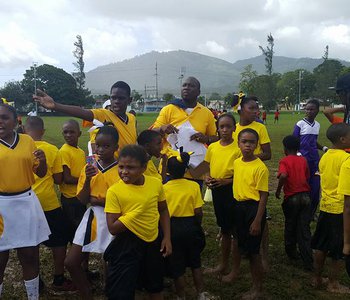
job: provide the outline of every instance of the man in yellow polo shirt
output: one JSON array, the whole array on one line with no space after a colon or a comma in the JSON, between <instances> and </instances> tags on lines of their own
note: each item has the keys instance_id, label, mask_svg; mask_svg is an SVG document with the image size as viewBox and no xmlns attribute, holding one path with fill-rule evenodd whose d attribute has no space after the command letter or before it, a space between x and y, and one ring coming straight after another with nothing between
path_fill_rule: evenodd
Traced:
<instances>
[{"instance_id":1,"label":"man in yellow polo shirt","mask_svg":"<svg viewBox=\"0 0 350 300\"><path fill-rule=\"evenodd\" d=\"M217 141L215 118L210 110L198 102L197 99L200 94L200 82L194 77L189 77L182 83L181 94L181 99L176 99L162 109L160 113L152 127L152 129L159 131L163 135L165 135L178 132L178 127L186 122L190 124L196 132L189 139L200 143L207 144ZM167 143L165 147L169 146Z\"/></svg>"}]
</instances>

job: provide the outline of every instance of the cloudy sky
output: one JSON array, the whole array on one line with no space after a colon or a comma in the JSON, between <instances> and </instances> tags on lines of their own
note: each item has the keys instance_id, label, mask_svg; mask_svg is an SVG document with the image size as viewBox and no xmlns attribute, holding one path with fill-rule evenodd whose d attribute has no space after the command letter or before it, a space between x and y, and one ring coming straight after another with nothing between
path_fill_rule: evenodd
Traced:
<instances>
[{"instance_id":1,"label":"cloudy sky","mask_svg":"<svg viewBox=\"0 0 350 300\"><path fill-rule=\"evenodd\" d=\"M295 57L309 57L318 58L322 56L326 45L329 45L329 56L350 61L350 6L348 0L214 0L150 0L144 1L130 0L124 1L102 0L57 0L53 1L27 0L18 0L14 1L0 0L0 86L12 79L22 79L22 74L34 62L52 64L69 72L74 70L72 63L74 59L72 53L77 34L82 35L85 51L85 63L87 71L104 64L115 62L154 50L164 51L181 49L200 53L224 59L233 62L237 60L260 55L258 45L266 46L266 36L271 32L275 39L275 55Z\"/></svg>"}]
</instances>

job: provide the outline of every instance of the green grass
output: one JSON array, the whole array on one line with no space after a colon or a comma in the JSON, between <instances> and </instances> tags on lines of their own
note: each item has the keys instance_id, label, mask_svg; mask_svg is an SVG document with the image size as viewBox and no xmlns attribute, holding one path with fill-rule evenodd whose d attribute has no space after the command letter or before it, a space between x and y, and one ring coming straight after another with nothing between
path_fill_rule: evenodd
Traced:
<instances>
[{"instance_id":1,"label":"green grass","mask_svg":"<svg viewBox=\"0 0 350 300\"><path fill-rule=\"evenodd\" d=\"M316 291L310 285L310 273L303 272L301 261L290 262L284 253L283 238L283 231L284 223L280 200L274 198L274 194L277 182L276 177L278 162L283 156L282 140L284 136L291 134L294 125L304 114L294 114L286 112L281 114L279 124L273 124L273 113L267 116L268 123L267 128L271 139L272 159L266 163L270 172L270 196L268 202L268 208L273 219L269 223L270 232L269 237L269 253L270 269L265 281L265 288L268 299L349 299L345 296L330 294L324 290ZM223 284L218 281L215 276L205 275L205 289L212 294L218 296L222 299L232 299L249 289L251 285L251 279L248 262L243 259L241 273L238 280L232 284ZM215 222L212 204L208 202L204 208L205 215L203 222L203 227L208 234L207 239L207 245L202 255L203 266L215 267L218 259L219 246L215 240L218 229ZM21 281L20 268L14 255L12 255L6 271L4 294L4 299L24 298L24 289ZM45 139L59 147L63 144L63 138L61 134L61 126L66 117L44 117L46 130ZM49 274L52 269L51 253L42 247L41 251L42 267L45 281L50 282ZM137 116L138 124L138 132L149 127L156 118L156 114L146 114ZM316 118L321 124L321 130L319 138L319 143L330 146L325 136L325 132L329 125L325 117L321 114ZM85 151L88 138L87 129L82 129L82 136L79 144ZM194 294L190 275L187 279L188 285L187 291L190 295ZM342 284L350 285L349 279L344 271L341 278ZM102 289L98 286L95 293L102 296ZM99 267L99 259L92 259L92 263ZM174 295L167 292L167 298L172 299ZM63 297L58 297L54 299L66 299ZM46 299L52 299L51 295ZM312 223L313 229L316 224Z\"/></svg>"}]
</instances>

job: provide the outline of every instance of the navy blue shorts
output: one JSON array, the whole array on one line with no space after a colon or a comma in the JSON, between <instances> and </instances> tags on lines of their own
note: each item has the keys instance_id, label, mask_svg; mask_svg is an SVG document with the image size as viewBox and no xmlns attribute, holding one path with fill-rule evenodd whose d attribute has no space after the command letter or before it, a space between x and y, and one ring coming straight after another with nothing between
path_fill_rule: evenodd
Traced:
<instances>
[{"instance_id":1,"label":"navy blue shorts","mask_svg":"<svg viewBox=\"0 0 350 300\"><path fill-rule=\"evenodd\" d=\"M247 200L245 201L237 201L234 210L235 212L234 217L235 215L237 237L238 247L242 254L251 255L255 255L259 254L262 237L266 221L266 210L262 218L261 225L261 230L260 234L256 236L250 235L250 227L254 220L256 216L258 210L259 202L252 200Z\"/></svg>"},{"instance_id":2,"label":"navy blue shorts","mask_svg":"<svg viewBox=\"0 0 350 300\"><path fill-rule=\"evenodd\" d=\"M159 238L152 242L146 242L136 236L135 234L128 230L117 235L107 248L104 254L104 259L108 262L106 284L106 296L110 299L134 299L136 289L143 288L150 293L160 293L163 289L164 260L160 252L160 247L161 243Z\"/></svg>"}]
</instances>

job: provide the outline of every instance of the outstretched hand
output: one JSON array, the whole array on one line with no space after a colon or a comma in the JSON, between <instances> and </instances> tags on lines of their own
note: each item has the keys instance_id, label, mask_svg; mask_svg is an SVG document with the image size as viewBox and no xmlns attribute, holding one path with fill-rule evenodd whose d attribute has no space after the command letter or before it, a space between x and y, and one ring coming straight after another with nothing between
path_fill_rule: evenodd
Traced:
<instances>
[{"instance_id":1,"label":"outstretched hand","mask_svg":"<svg viewBox=\"0 0 350 300\"><path fill-rule=\"evenodd\" d=\"M55 107L55 103L53 99L53 98L48 95L43 91L39 89L37 89L37 94L35 95L33 95L33 100L38 103L42 106L47 109L53 110Z\"/></svg>"}]
</instances>

